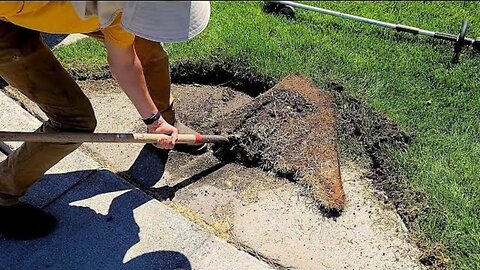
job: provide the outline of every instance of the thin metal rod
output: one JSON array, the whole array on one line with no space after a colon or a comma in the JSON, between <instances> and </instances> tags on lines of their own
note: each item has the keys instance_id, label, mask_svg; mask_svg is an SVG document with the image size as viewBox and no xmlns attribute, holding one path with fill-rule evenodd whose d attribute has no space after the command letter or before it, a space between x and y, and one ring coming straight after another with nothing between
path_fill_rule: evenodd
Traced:
<instances>
[{"instance_id":1,"label":"thin metal rod","mask_svg":"<svg viewBox=\"0 0 480 270\"><path fill-rule=\"evenodd\" d=\"M435 32L414 27L405 25L397 24L390 23L358 16L348 14L331 10L316 7L294 2L295 1L271 1L273 2L294 7L304 9L310 10L334 16L348 19L356 21L362 22L403 32L407 32L413 34L418 34L428 36L434 38L456 42L459 35L455 35L447 33ZM465 38L463 43L470 45L477 41L471 38Z\"/></svg>"},{"instance_id":2,"label":"thin metal rod","mask_svg":"<svg viewBox=\"0 0 480 270\"><path fill-rule=\"evenodd\" d=\"M334 16L353 20L367 23L371 24L388 28L395 29L396 25L396 24L389 23L376 20L358 16L348 14L335 11L321 8L307 5L290 1L273 1L273 2L291 6L294 7L310 10Z\"/></svg>"}]
</instances>

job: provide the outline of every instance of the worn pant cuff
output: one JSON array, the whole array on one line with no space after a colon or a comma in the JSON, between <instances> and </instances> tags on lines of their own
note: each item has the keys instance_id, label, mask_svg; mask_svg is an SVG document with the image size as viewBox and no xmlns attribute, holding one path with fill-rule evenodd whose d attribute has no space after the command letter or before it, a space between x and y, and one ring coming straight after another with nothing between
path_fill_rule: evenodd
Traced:
<instances>
[{"instance_id":1,"label":"worn pant cuff","mask_svg":"<svg viewBox=\"0 0 480 270\"><path fill-rule=\"evenodd\" d=\"M11 195L0 193L0 206L9 206L17 204L19 201L19 197Z\"/></svg>"}]
</instances>

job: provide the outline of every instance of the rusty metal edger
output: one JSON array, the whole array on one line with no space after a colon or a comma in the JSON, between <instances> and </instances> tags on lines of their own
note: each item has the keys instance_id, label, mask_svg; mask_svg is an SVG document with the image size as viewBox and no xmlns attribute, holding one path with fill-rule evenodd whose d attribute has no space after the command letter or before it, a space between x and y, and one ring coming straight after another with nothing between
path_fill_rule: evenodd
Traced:
<instances>
[{"instance_id":1,"label":"rusty metal edger","mask_svg":"<svg viewBox=\"0 0 480 270\"><path fill-rule=\"evenodd\" d=\"M14 141L63 143L155 143L160 139L170 139L169 135L162 134L120 133L45 133L23 132L16 132L0 131L0 141ZM229 143L229 139L223 136L217 135L185 134L179 134L178 137L177 144L185 144L190 145L206 143L212 143L225 144Z\"/></svg>"}]
</instances>

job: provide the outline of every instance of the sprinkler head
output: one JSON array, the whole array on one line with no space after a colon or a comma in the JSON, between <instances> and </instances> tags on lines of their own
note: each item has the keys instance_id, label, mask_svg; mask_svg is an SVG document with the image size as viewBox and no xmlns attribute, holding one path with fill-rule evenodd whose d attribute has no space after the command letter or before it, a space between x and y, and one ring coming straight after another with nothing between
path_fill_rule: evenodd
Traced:
<instances>
[{"instance_id":1,"label":"sprinkler head","mask_svg":"<svg viewBox=\"0 0 480 270\"><path fill-rule=\"evenodd\" d=\"M276 13L280 10L281 6L281 4L272 2L270 1L265 1L263 7L263 11L266 13Z\"/></svg>"},{"instance_id":2,"label":"sprinkler head","mask_svg":"<svg viewBox=\"0 0 480 270\"><path fill-rule=\"evenodd\" d=\"M295 18L295 9L291 6L279 3L277 3L270 1L264 1L263 10L266 13L280 15L290 20Z\"/></svg>"}]
</instances>

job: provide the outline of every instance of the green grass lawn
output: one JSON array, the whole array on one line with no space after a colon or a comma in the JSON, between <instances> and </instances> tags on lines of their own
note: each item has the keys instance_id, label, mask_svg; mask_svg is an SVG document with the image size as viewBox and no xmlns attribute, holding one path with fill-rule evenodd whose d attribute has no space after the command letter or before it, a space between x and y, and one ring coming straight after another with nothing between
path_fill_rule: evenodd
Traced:
<instances>
[{"instance_id":1,"label":"green grass lawn","mask_svg":"<svg viewBox=\"0 0 480 270\"><path fill-rule=\"evenodd\" d=\"M450 64L453 49L450 44L441 42L430 42L429 38L395 33L389 30L303 10L297 10L298 21L290 21L261 13L261 3L231 2L213 3L212 15L209 27L199 38L187 43L167 45L173 63L187 61L207 62L214 58L234 62L245 62L257 73L280 78L292 72L307 74L321 87L332 81L343 84L348 91L360 98L377 111L385 114L393 119L404 129L417 132L416 138L407 150L395 152L394 156L412 188L423 190L428 196L429 209L422 209L420 217L416 220L415 227L428 240L445 246L452 269L480 269L480 75L480 55L473 57L468 53L462 56L458 65L454 66ZM480 37L480 2L383 2L379 3L343 2L318 2L310 4L358 15L438 31L458 33L462 20L469 19L472 23L468 37ZM87 65L95 66L106 62L95 60L106 57L101 46L91 41L83 41L75 45L61 49L56 52L63 63L77 64L78 55L84 55L88 61Z\"/></svg>"}]
</instances>

